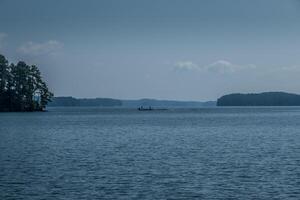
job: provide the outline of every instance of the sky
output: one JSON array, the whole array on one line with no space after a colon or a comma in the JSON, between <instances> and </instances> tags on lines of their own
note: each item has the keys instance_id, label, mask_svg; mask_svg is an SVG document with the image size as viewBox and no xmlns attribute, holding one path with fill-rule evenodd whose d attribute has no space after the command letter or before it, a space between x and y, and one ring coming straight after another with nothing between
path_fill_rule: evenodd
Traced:
<instances>
[{"instance_id":1,"label":"sky","mask_svg":"<svg viewBox=\"0 0 300 200\"><path fill-rule=\"evenodd\" d=\"M6 56L9 61L14 62L21 60L38 66L55 96L94 97L105 97L125 99L147 98L202 101L215 100L222 95L230 93L246 93L270 91L282 91L300 94L300 0L149 0L0 0L0 53Z\"/></svg>"}]
</instances>

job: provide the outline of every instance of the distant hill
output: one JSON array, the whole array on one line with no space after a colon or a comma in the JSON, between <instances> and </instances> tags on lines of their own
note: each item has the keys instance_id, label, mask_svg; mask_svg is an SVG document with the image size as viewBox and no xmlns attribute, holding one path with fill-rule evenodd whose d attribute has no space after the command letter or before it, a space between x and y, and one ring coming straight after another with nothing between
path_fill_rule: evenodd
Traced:
<instances>
[{"instance_id":1,"label":"distant hill","mask_svg":"<svg viewBox=\"0 0 300 200\"><path fill-rule=\"evenodd\" d=\"M138 100L122 100L123 107L141 107L139 106L147 107L152 106L150 107L163 108L168 108L172 107L176 108L194 108L206 106L215 106L216 104L217 103L212 101L208 102L204 102L188 101L178 101L166 100L146 99L142 99Z\"/></svg>"},{"instance_id":2,"label":"distant hill","mask_svg":"<svg viewBox=\"0 0 300 200\"><path fill-rule=\"evenodd\" d=\"M280 92L264 92L266 93L252 94L231 94L223 96L217 100L217 106L300 106L300 95L288 93Z\"/></svg>"},{"instance_id":3,"label":"distant hill","mask_svg":"<svg viewBox=\"0 0 300 200\"><path fill-rule=\"evenodd\" d=\"M78 99L71 97L54 97L52 100L49 104L50 107L69 106L77 106L84 107L88 106L99 107L118 107L133 108L137 108L142 106L144 107L148 107L150 106L156 108L192 108L212 106L216 106L216 102L214 101L203 102L189 101L182 101L160 100L151 99L129 100L123 100L106 98L84 99Z\"/></svg>"},{"instance_id":4,"label":"distant hill","mask_svg":"<svg viewBox=\"0 0 300 200\"><path fill-rule=\"evenodd\" d=\"M109 107L120 106L122 105L122 101L116 99L104 98L85 99L78 99L71 97L54 97L53 99L52 97L52 102L50 102L48 106L67 106L65 107L72 106L84 106L105 107Z\"/></svg>"}]
</instances>

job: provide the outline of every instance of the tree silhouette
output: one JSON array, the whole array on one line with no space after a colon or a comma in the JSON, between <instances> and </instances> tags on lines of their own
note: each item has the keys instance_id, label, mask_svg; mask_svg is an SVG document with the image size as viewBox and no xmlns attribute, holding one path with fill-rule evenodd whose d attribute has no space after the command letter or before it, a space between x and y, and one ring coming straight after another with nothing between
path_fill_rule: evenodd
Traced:
<instances>
[{"instance_id":1,"label":"tree silhouette","mask_svg":"<svg viewBox=\"0 0 300 200\"><path fill-rule=\"evenodd\" d=\"M0 111L40 111L44 109L53 96L53 95L49 90L46 83L42 79L41 74L38 68L34 65L30 66L25 63L21 61L16 64L8 64L8 62L4 56L0 54Z\"/></svg>"}]
</instances>

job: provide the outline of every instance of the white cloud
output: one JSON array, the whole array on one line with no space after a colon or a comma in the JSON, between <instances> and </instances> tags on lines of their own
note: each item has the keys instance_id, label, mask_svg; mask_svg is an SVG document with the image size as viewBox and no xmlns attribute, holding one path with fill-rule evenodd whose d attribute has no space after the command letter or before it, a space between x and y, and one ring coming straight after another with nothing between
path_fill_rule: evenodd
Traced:
<instances>
[{"instance_id":1,"label":"white cloud","mask_svg":"<svg viewBox=\"0 0 300 200\"><path fill-rule=\"evenodd\" d=\"M184 71L189 71L200 70L199 66L196 64L190 61L180 61L176 63L175 64L174 70L175 68L175 70Z\"/></svg>"},{"instance_id":2,"label":"white cloud","mask_svg":"<svg viewBox=\"0 0 300 200\"><path fill-rule=\"evenodd\" d=\"M294 72L300 72L300 66L294 65L292 66L284 67L280 68L280 70Z\"/></svg>"},{"instance_id":3,"label":"white cloud","mask_svg":"<svg viewBox=\"0 0 300 200\"><path fill-rule=\"evenodd\" d=\"M256 68L256 66L252 64L246 65L240 65L234 64L226 60L219 60L217 61L212 63L204 67L207 71L209 71L221 73L233 73L242 70L247 69L251 69Z\"/></svg>"},{"instance_id":4,"label":"white cloud","mask_svg":"<svg viewBox=\"0 0 300 200\"><path fill-rule=\"evenodd\" d=\"M63 44L55 40L50 40L43 43L39 43L33 42L31 41L24 44L18 48L18 52L19 52L25 55L35 56L50 55L56 54L63 46Z\"/></svg>"},{"instance_id":5,"label":"white cloud","mask_svg":"<svg viewBox=\"0 0 300 200\"><path fill-rule=\"evenodd\" d=\"M175 63L175 70L188 71L205 71L217 73L233 73L242 70L247 69L251 69L256 68L256 66L252 64L246 65L240 65L234 64L226 60L220 60L216 61L207 65L199 65L191 61L182 61Z\"/></svg>"},{"instance_id":6,"label":"white cloud","mask_svg":"<svg viewBox=\"0 0 300 200\"><path fill-rule=\"evenodd\" d=\"M8 36L6 35L8 34L0 32L0 47L2 47L4 39Z\"/></svg>"}]
</instances>

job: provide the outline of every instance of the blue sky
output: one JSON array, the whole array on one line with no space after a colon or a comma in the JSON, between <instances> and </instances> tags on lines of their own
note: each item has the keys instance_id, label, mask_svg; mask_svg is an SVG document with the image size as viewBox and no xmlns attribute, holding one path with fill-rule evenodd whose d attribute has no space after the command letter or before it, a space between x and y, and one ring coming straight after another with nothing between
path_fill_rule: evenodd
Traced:
<instances>
[{"instance_id":1,"label":"blue sky","mask_svg":"<svg viewBox=\"0 0 300 200\"><path fill-rule=\"evenodd\" d=\"M149 98L189 100L213 100L224 94L235 92L283 91L300 93L300 59L299 55L300 41L300 0L228 0L224 1L214 0L108 0L47 0L0 0L0 53L6 55L10 61L24 60L29 63L38 65L56 96L95 97L108 97L128 99Z\"/></svg>"}]
</instances>

